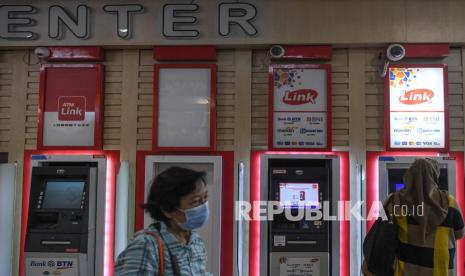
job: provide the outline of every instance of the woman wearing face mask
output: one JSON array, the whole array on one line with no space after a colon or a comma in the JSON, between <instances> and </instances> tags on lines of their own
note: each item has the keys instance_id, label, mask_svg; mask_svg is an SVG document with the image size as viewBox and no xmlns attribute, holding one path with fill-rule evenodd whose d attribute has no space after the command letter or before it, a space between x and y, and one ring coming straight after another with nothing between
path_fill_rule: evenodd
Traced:
<instances>
[{"instance_id":1,"label":"woman wearing face mask","mask_svg":"<svg viewBox=\"0 0 465 276\"><path fill-rule=\"evenodd\" d=\"M171 167L156 177L151 187L147 201L143 206L155 221L152 225L136 234L127 247L119 256L115 264L115 276L123 275L140 276L185 276L190 275L201 276L212 275L206 271L207 255L204 243L194 231L206 224L209 214L207 201L208 193L205 181L205 172L199 172L184 168L176 167Z\"/></svg>"}]
</instances>

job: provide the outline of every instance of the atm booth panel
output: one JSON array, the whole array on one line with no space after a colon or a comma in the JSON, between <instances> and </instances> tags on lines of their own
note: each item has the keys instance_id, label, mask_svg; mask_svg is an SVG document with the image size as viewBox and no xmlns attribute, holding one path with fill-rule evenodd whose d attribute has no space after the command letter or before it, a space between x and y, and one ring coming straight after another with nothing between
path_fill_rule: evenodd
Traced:
<instances>
[{"instance_id":1,"label":"atm booth panel","mask_svg":"<svg viewBox=\"0 0 465 276\"><path fill-rule=\"evenodd\" d=\"M370 157L376 155L372 154L368 156L367 160L377 161L378 166L377 170L378 176L377 182L373 175L371 167L376 168L371 164L367 164L370 168L367 167L367 186L369 186L369 191L367 190L368 206L375 200L378 200L382 202L387 198L388 194L396 191L404 187L403 176L412 163L418 158L430 158L438 161L440 168L440 176L438 182L439 189L448 190L450 194L457 198L455 193L458 189L457 184L463 185L463 181L457 182L457 171L461 169L457 167L457 162L455 157L429 156L425 154L416 156L409 156L404 153L404 155L395 156L385 155L381 155L374 157ZM453 275L459 275L456 273L460 273L461 268L457 266L457 262L461 253L461 248L459 248L455 260L455 269ZM377 193L378 199L373 196ZM457 245L460 247L460 241Z\"/></svg>"},{"instance_id":2,"label":"atm booth panel","mask_svg":"<svg viewBox=\"0 0 465 276\"><path fill-rule=\"evenodd\" d=\"M220 275L221 252L221 246L219 246L221 239L221 214L222 210L221 206L222 190L222 157L218 156L185 156L163 155L156 155L152 156L147 156L145 160L145 182L144 201L149 193L152 181L156 176L171 166L177 166L206 172L206 179L209 195L209 201L210 217L206 226L202 227L198 232L205 244L206 249L208 253L208 270L215 275ZM154 221L146 212L144 215L144 228L149 226Z\"/></svg>"},{"instance_id":3,"label":"atm booth panel","mask_svg":"<svg viewBox=\"0 0 465 276\"><path fill-rule=\"evenodd\" d=\"M85 275L103 275L104 265L105 213L107 159L103 157L80 155L39 155L32 156L30 174L30 183L28 220L24 250L25 262L25 275L40 275L52 271L62 271L66 269L66 275L80 276Z\"/></svg>"},{"instance_id":4,"label":"atm booth panel","mask_svg":"<svg viewBox=\"0 0 465 276\"><path fill-rule=\"evenodd\" d=\"M319 208L325 213L323 201L330 201L328 213L334 214L340 197L340 156L309 154L271 154L263 154L260 158L260 198L279 202L282 207L290 209L291 214L298 211L299 205L309 208ZM281 264L304 263L312 268L314 275L339 275L340 239L340 225L338 221L309 221L303 220L295 222L286 221L283 215L275 215L272 222L261 221L260 229L267 229L267 231L260 231L260 252L267 252L266 256L261 253L260 264L260 276L275 276L283 274L286 266Z\"/></svg>"}]
</instances>

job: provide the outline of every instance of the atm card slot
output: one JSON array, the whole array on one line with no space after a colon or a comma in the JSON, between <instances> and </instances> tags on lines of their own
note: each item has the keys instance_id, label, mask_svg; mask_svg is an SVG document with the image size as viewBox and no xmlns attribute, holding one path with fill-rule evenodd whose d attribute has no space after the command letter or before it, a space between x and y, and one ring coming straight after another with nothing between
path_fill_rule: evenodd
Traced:
<instances>
[{"instance_id":1,"label":"atm card slot","mask_svg":"<svg viewBox=\"0 0 465 276\"><path fill-rule=\"evenodd\" d=\"M41 241L41 244L44 245L70 245L71 243L71 241L54 241L45 240Z\"/></svg>"},{"instance_id":2,"label":"atm card slot","mask_svg":"<svg viewBox=\"0 0 465 276\"><path fill-rule=\"evenodd\" d=\"M317 244L317 241L292 241L288 240L287 243L290 244Z\"/></svg>"}]
</instances>

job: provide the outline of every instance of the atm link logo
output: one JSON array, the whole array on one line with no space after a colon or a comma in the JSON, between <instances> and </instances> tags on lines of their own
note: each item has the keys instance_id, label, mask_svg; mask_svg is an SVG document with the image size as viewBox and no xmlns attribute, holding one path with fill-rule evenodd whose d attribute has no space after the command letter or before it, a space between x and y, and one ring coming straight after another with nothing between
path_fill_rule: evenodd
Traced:
<instances>
[{"instance_id":1,"label":"atm link logo","mask_svg":"<svg viewBox=\"0 0 465 276\"><path fill-rule=\"evenodd\" d=\"M58 120L63 121L84 121L85 119L86 101L86 97L80 96L64 96L58 98Z\"/></svg>"},{"instance_id":2,"label":"atm link logo","mask_svg":"<svg viewBox=\"0 0 465 276\"><path fill-rule=\"evenodd\" d=\"M404 104L411 105L419 104L427 102L432 104L432 98L434 97L434 93L432 90L426 89L414 89L416 90L412 90L403 92L399 98L399 101Z\"/></svg>"},{"instance_id":3,"label":"atm link logo","mask_svg":"<svg viewBox=\"0 0 465 276\"><path fill-rule=\"evenodd\" d=\"M316 104L316 99L318 96L318 92L314 90L310 89L299 89L301 90L290 91L286 91L286 92L283 98L283 102L290 105L300 105L308 103Z\"/></svg>"}]
</instances>

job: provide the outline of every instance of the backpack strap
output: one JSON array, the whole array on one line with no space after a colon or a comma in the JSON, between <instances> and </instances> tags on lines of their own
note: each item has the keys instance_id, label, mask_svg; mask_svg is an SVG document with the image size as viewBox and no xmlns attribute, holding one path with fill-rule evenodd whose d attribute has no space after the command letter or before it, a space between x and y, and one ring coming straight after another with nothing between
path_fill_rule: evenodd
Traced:
<instances>
[{"instance_id":1,"label":"backpack strap","mask_svg":"<svg viewBox=\"0 0 465 276\"><path fill-rule=\"evenodd\" d=\"M146 233L151 236L155 238L157 242L158 246L159 264L159 271L158 275L161 276L165 275L164 274L164 247L163 242L160 236L152 232L147 231Z\"/></svg>"},{"instance_id":2,"label":"backpack strap","mask_svg":"<svg viewBox=\"0 0 465 276\"><path fill-rule=\"evenodd\" d=\"M175 255L171 253L171 251L168 246L167 248L168 254L169 254L174 276L181 276L180 269L178 262L178 261ZM156 222L151 225L157 229L158 233L157 237L163 242L164 240L160 233L161 227L160 223L158 222ZM160 275L162 275L161 273Z\"/></svg>"},{"instance_id":3,"label":"backpack strap","mask_svg":"<svg viewBox=\"0 0 465 276\"><path fill-rule=\"evenodd\" d=\"M393 223L397 223L398 217L397 219L394 213L394 206L400 204L400 195L398 192L394 192L394 193L389 194L387 199L386 202L386 206L385 210L387 214L389 220ZM386 209L387 207L387 211Z\"/></svg>"}]
</instances>

